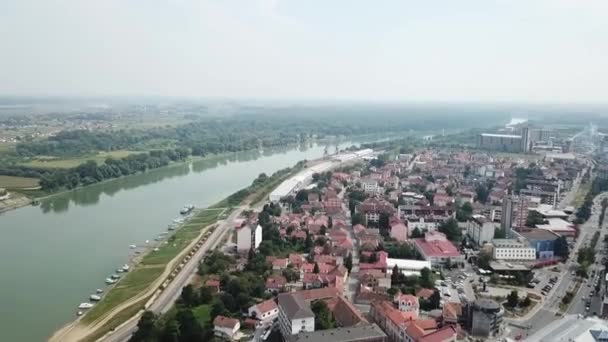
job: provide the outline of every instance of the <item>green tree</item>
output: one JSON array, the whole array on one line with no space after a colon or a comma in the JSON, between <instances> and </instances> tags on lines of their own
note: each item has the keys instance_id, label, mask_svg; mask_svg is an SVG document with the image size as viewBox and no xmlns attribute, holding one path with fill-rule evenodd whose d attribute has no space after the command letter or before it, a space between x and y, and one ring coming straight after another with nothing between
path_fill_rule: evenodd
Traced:
<instances>
[{"instance_id":1,"label":"green tree","mask_svg":"<svg viewBox=\"0 0 608 342\"><path fill-rule=\"evenodd\" d=\"M201 304L207 304L211 302L213 294L211 288L207 286L203 286L200 288L199 295L199 300Z\"/></svg>"},{"instance_id":2,"label":"green tree","mask_svg":"<svg viewBox=\"0 0 608 342\"><path fill-rule=\"evenodd\" d=\"M534 210L530 211L529 212L526 221L526 226L531 227L536 227L536 226L544 223L545 221L542 215L538 212Z\"/></svg>"},{"instance_id":3,"label":"green tree","mask_svg":"<svg viewBox=\"0 0 608 342\"><path fill-rule=\"evenodd\" d=\"M441 297L439 292L436 288L433 292L433 293L429 299L430 308L431 310L438 309L440 306L441 301Z\"/></svg>"},{"instance_id":4,"label":"green tree","mask_svg":"<svg viewBox=\"0 0 608 342\"><path fill-rule=\"evenodd\" d=\"M456 219L461 222L465 222L471 218L473 212L473 208L470 202L464 202L457 210L456 215Z\"/></svg>"},{"instance_id":5,"label":"green tree","mask_svg":"<svg viewBox=\"0 0 608 342\"><path fill-rule=\"evenodd\" d=\"M400 271L397 265L395 264L392 270L391 278L391 282L392 286L397 286L395 285L399 284L399 277Z\"/></svg>"},{"instance_id":6,"label":"green tree","mask_svg":"<svg viewBox=\"0 0 608 342\"><path fill-rule=\"evenodd\" d=\"M432 273L430 269L426 267L421 270L420 274L420 285L425 288L433 288L434 286L434 282Z\"/></svg>"},{"instance_id":7,"label":"green tree","mask_svg":"<svg viewBox=\"0 0 608 342\"><path fill-rule=\"evenodd\" d=\"M315 262L313 270L313 273L318 274L320 272L318 263Z\"/></svg>"},{"instance_id":8,"label":"green tree","mask_svg":"<svg viewBox=\"0 0 608 342\"><path fill-rule=\"evenodd\" d=\"M204 342L204 332L201 326L190 309L183 309L179 310L176 317L180 328L180 342Z\"/></svg>"},{"instance_id":9,"label":"green tree","mask_svg":"<svg viewBox=\"0 0 608 342\"><path fill-rule=\"evenodd\" d=\"M359 224L364 225L362 226L367 226L367 221L364 214L362 213L354 213L356 214L352 215L351 221L353 226Z\"/></svg>"},{"instance_id":10,"label":"green tree","mask_svg":"<svg viewBox=\"0 0 608 342\"><path fill-rule=\"evenodd\" d=\"M180 298L182 303L187 307L191 307L196 306L199 304L199 299L197 294L194 290L193 285L189 284L184 287L183 287Z\"/></svg>"},{"instance_id":11,"label":"green tree","mask_svg":"<svg viewBox=\"0 0 608 342\"><path fill-rule=\"evenodd\" d=\"M353 258L351 253L349 252L347 256L344 261L344 265L345 267L348 271L350 273L352 269L353 263Z\"/></svg>"},{"instance_id":12,"label":"green tree","mask_svg":"<svg viewBox=\"0 0 608 342\"><path fill-rule=\"evenodd\" d=\"M411 234L411 237L414 238L423 238L424 236L424 234L420 228L416 227L417 228L414 228Z\"/></svg>"},{"instance_id":13,"label":"green tree","mask_svg":"<svg viewBox=\"0 0 608 342\"><path fill-rule=\"evenodd\" d=\"M512 290L510 294L507 297L507 305L512 308L516 307L519 301L518 291L516 290Z\"/></svg>"},{"instance_id":14,"label":"green tree","mask_svg":"<svg viewBox=\"0 0 608 342\"><path fill-rule=\"evenodd\" d=\"M447 239L453 242L458 242L461 240L462 236L462 232L456 220L452 218L450 218L439 226L438 230L446 235Z\"/></svg>"},{"instance_id":15,"label":"green tree","mask_svg":"<svg viewBox=\"0 0 608 342\"><path fill-rule=\"evenodd\" d=\"M160 337L160 342L179 342L180 338L180 332L178 324L176 320L172 319L165 323L163 330Z\"/></svg>"},{"instance_id":16,"label":"green tree","mask_svg":"<svg viewBox=\"0 0 608 342\"><path fill-rule=\"evenodd\" d=\"M151 342L155 341L156 331L155 324L157 320L156 316L153 312L149 311L145 311L142 315L138 323L137 327L137 331L133 334L129 340L131 342Z\"/></svg>"},{"instance_id":17,"label":"green tree","mask_svg":"<svg viewBox=\"0 0 608 342\"><path fill-rule=\"evenodd\" d=\"M336 322L334 317L332 313L327 306L325 302L321 300L317 300L311 304L311 309L315 315L315 330L322 330L331 329L336 327Z\"/></svg>"}]
</instances>

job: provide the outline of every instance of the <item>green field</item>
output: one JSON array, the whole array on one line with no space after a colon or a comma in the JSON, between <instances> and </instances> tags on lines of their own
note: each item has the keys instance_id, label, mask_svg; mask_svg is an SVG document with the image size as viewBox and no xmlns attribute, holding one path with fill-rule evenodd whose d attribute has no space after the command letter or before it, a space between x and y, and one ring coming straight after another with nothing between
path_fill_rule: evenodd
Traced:
<instances>
[{"instance_id":1,"label":"green field","mask_svg":"<svg viewBox=\"0 0 608 342\"><path fill-rule=\"evenodd\" d=\"M0 143L0 154L5 153L13 152L16 144L12 143Z\"/></svg>"},{"instance_id":2,"label":"green field","mask_svg":"<svg viewBox=\"0 0 608 342\"><path fill-rule=\"evenodd\" d=\"M39 186L38 179L36 178L17 177L13 176L8 176L0 175L0 188L15 189L34 188Z\"/></svg>"},{"instance_id":3,"label":"green field","mask_svg":"<svg viewBox=\"0 0 608 342\"><path fill-rule=\"evenodd\" d=\"M129 154L138 153L133 151L117 150L118 151L104 152L100 152L97 154L83 156L72 158L43 157L39 157L36 159L22 163L20 164L29 167L44 168L72 168L91 160L93 160L100 164L104 163L106 159L110 157L117 159L127 157Z\"/></svg>"}]
</instances>

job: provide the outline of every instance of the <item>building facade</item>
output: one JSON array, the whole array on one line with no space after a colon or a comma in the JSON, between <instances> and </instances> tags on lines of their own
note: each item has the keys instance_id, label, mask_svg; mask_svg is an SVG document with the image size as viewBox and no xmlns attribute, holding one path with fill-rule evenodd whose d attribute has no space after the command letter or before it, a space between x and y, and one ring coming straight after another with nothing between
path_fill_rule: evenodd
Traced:
<instances>
[{"instance_id":1,"label":"building facade","mask_svg":"<svg viewBox=\"0 0 608 342\"><path fill-rule=\"evenodd\" d=\"M482 246L483 244L491 242L494 236L496 224L492 222L487 220L484 216L480 215L473 215L467 223L467 234L472 241L479 246Z\"/></svg>"},{"instance_id":2,"label":"building facade","mask_svg":"<svg viewBox=\"0 0 608 342\"><path fill-rule=\"evenodd\" d=\"M311 332L315 331L314 320L315 316L305 301L297 295L288 293L278 295L279 312L278 319L279 327L281 333L286 340L292 335L295 335L301 332Z\"/></svg>"},{"instance_id":3,"label":"building facade","mask_svg":"<svg viewBox=\"0 0 608 342\"><path fill-rule=\"evenodd\" d=\"M536 250L530 246L528 242L522 239L524 241L520 241L520 239L494 239L492 243L493 243L493 255L494 259L499 260L513 260L528 261L536 259Z\"/></svg>"},{"instance_id":4,"label":"building facade","mask_svg":"<svg viewBox=\"0 0 608 342\"><path fill-rule=\"evenodd\" d=\"M479 299L472 303L469 308L470 312L470 331L472 336L488 338L496 336L500 331L502 324L504 311L499 303L489 299Z\"/></svg>"}]
</instances>

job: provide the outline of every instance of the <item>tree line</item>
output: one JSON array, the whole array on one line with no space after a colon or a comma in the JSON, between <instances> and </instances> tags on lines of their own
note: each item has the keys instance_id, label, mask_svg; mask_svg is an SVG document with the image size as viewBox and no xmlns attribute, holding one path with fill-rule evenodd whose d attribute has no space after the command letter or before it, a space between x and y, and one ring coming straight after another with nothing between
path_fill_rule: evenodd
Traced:
<instances>
[{"instance_id":1,"label":"tree line","mask_svg":"<svg viewBox=\"0 0 608 342\"><path fill-rule=\"evenodd\" d=\"M40 185L43 190L48 191L53 191L61 189L71 189L96 183L105 180L138 173L168 165L170 162L181 161L188 157L190 153L188 149L180 148L175 149L157 150L146 153L133 154L120 159L110 158L106 159L104 163L99 166L96 161L90 160L76 167L68 169L59 169L49 170L40 175Z\"/></svg>"}]
</instances>

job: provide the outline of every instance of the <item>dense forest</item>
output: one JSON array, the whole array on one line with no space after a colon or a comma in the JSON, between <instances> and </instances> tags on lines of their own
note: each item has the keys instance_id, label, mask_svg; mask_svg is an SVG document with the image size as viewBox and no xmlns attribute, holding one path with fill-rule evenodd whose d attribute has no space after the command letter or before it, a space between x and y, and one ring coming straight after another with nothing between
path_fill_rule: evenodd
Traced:
<instances>
[{"instance_id":1,"label":"dense forest","mask_svg":"<svg viewBox=\"0 0 608 342\"><path fill-rule=\"evenodd\" d=\"M463 119L457 115L431 113L415 119L410 115L399 114L399 110L378 112L342 112L338 110L333 114L322 115L317 112L313 114L300 113L297 108L292 110L300 115L291 115L287 113L275 112L268 114L253 114L223 117L201 117L194 122L183 125L144 129L117 130L108 132L79 130L62 132L45 140L31 141L23 141L16 146L16 154L25 157L40 156L68 156L105 151L125 149L134 150L147 150L151 148L189 148L193 155L203 155L207 153L233 152L262 147L270 147L296 143L315 137L363 135L367 134L437 129L444 127L463 127Z\"/></svg>"}]
</instances>

